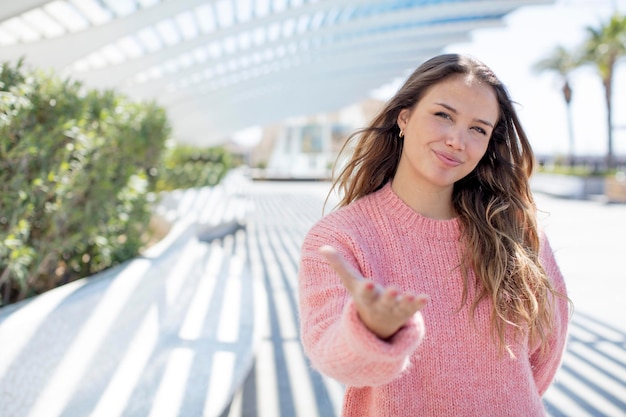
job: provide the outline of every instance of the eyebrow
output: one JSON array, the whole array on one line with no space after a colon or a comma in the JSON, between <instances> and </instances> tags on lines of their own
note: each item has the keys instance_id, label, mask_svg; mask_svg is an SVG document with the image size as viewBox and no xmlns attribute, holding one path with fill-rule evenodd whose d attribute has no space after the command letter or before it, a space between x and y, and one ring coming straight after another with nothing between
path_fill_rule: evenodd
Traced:
<instances>
[{"instance_id":1,"label":"eyebrow","mask_svg":"<svg viewBox=\"0 0 626 417\"><path fill-rule=\"evenodd\" d=\"M455 114L458 114L457 110L454 108L444 103L440 103L438 102L434 104L436 104L441 106L447 109ZM494 128L494 126L491 122L481 119L474 119L475 121L483 124L489 126L489 127Z\"/></svg>"}]
</instances>

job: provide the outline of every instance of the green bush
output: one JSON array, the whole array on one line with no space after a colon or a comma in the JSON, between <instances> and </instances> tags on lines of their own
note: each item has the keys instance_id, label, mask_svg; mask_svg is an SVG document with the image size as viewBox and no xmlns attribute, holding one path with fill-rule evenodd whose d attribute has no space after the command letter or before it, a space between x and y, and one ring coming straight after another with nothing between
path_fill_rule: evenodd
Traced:
<instances>
[{"instance_id":1,"label":"green bush","mask_svg":"<svg viewBox=\"0 0 626 417\"><path fill-rule=\"evenodd\" d=\"M100 271L135 256L145 240L150 216L150 196L156 188L163 150L170 131L165 111L153 103L135 103L112 91L88 91L80 83L61 79L52 74L24 70L21 63L14 65L5 62L0 69L0 283L1 305L39 293L65 283Z\"/></svg>"},{"instance_id":2,"label":"green bush","mask_svg":"<svg viewBox=\"0 0 626 417\"><path fill-rule=\"evenodd\" d=\"M233 166L233 157L224 147L218 146L206 148L201 148L185 145L168 146L164 152L162 170L159 174L156 187L157 191L164 191L216 185Z\"/></svg>"}]
</instances>

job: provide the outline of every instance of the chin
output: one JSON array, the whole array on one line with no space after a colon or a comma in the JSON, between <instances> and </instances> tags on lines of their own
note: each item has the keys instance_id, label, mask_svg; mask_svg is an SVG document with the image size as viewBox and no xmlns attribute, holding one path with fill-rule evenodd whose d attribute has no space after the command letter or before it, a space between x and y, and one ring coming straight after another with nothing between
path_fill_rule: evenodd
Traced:
<instances>
[{"instance_id":1,"label":"chin","mask_svg":"<svg viewBox=\"0 0 626 417\"><path fill-rule=\"evenodd\" d=\"M435 175L431 180L433 184L443 188L453 186L457 182L465 176L455 175L450 175L450 172L445 172L441 173Z\"/></svg>"}]
</instances>

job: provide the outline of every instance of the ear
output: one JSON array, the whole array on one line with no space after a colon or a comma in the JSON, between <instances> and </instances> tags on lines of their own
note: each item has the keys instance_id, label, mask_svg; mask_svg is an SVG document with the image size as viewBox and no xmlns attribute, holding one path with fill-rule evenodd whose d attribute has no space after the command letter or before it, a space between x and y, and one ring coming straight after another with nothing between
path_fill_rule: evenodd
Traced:
<instances>
[{"instance_id":1,"label":"ear","mask_svg":"<svg viewBox=\"0 0 626 417\"><path fill-rule=\"evenodd\" d=\"M400 111L397 118L397 123L399 128L403 131L404 131L408 122L410 114L410 110L405 108Z\"/></svg>"}]
</instances>

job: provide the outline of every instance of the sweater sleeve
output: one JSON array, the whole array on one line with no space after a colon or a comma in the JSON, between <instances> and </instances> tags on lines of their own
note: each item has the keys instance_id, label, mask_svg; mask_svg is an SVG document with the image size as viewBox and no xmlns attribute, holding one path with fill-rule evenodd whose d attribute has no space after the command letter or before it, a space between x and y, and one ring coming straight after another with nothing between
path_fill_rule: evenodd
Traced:
<instances>
[{"instance_id":1,"label":"sweater sleeve","mask_svg":"<svg viewBox=\"0 0 626 417\"><path fill-rule=\"evenodd\" d=\"M353 249L328 229L321 230L315 226L309 233L304 241L299 272L299 289L301 337L304 349L314 368L346 385L353 386L374 386L387 383L398 377L409 365L409 357L422 340L424 332L422 316L419 312L388 341L381 340L366 327L359 318L356 307L347 291L342 285L339 277L318 252L319 247L326 244L333 245L356 270L360 270Z\"/></svg>"},{"instance_id":2,"label":"sweater sleeve","mask_svg":"<svg viewBox=\"0 0 626 417\"><path fill-rule=\"evenodd\" d=\"M547 238L544 233L541 238L541 245L540 260L555 290L563 296L556 296L553 298L554 308L554 327L545 350L538 349L532 354L530 359L534 378L541 396L546 392L553 380L556 373L560 366L565 348L567 337L567 331L569 323L569 302L567 298L565 282L558 266L553 252Z\"/></svg>"}]
</instances>

